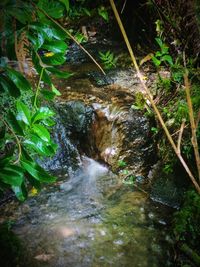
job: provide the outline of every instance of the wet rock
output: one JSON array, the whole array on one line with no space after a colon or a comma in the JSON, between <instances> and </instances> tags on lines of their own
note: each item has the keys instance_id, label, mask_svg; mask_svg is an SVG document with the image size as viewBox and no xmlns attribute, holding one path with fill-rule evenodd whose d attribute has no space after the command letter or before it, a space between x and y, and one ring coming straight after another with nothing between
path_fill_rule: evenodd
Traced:
<instances>
[{"instance_id":1,"label":"wet rock","mask_svg":"<svg viewBox=\"0 0 200 267\"><path fill-rule=\"evenodd\" d=\"M91 107L86 106L83 102L77 101L71 101L67 102L61 103L56 103L54 108L57 110L57 114L56 123L52 132L52 136L54 141L58 146L55 156L40 164L48 170L54 170L65 169L65 171L76 170L80 164L80 150L83 150L82 146L87 145L87 140L84 138L89 135L87 134L93 117L93 111ZM80 143L83 142L83 144Z\"/></svg>"}]
</instances>

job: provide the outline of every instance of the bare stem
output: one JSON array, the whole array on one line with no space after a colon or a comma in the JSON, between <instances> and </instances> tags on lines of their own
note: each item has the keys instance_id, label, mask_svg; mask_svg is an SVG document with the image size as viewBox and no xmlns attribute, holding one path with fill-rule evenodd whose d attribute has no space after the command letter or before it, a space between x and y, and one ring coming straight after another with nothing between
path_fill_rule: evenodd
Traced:
<instances>
[{"instance_id":1,"label":"bare stem","mask_svg":"<svg viewBox=\"0 0 200 267\"><path fill-rule=\"evenodd\" d=\"M40 88L40 84L41 82L44 70L44 67L42 67L42 68L39 79L38 84L36 90L34 101L34 107L37 108L37 100Z\"/></svg>"},{"instance_id":2,"label":"bare stem","mask_svg":"<svg viewBox=\"0 0 200 267\"><path fill-rule=\"evenodd\" d=\"M22 153L21 144L19 139L13 130L5 120L1 117L0 117L3 122L8 129L13 135L16 141L18 148L18 155L17 160L13 163L16 164L20 161L20 160Z\"/></svg>"},{"instance_id":3,"label":"bare stem","mask_svg":"<svg viewBox=\"0 0 200 267\"><path fill-rule=\"evenodd\" d=\"M177 145L177 151L180 155L181 153L181 148L180 150L181 144L181 143L183 131L185 127L185 121L187 120L183 119L179 132L178 140Z\"/></svg>"},{"instance_id":4,"label":"bare stem","mask_svg":"<svg viewBox=\"0 0 200 267\"><path fill-rule=\"evenodd\" d=\"M197 137L196 132L196 124L195 122L193 108L190 93L190 85L188 77L188 74L186 70L186 73L184 75L185 89L187 102L188 104L189 115L191 128L192 135L192 139L191 140L194 150L196 162L198 172L199 182L200 180L200 157L199 153Z\"/></svg>"},{"instance_id":5,"label":"bare stem","mask_svg":"<svg viewBox=\"0 0 200 267\"><path fill-rule=\"evenodd\" d=\"M113 0L109 0L115 16L121 31L126 44L133 63L135 67L137 74L138 77L146 93L146 96L150 102L154 110L155 114L156 114L161 125L173 149L189 176L194 186L199 194L200 194L200 186L197 182L194 176L191 172L183 158L178 152L177 148L162 117L153 99L153 97L150 91L146 85L144 81L144 78L140 71L140 70L135 57L129 41L124 28L121 20Z\"/></svg>"}]
</instances>

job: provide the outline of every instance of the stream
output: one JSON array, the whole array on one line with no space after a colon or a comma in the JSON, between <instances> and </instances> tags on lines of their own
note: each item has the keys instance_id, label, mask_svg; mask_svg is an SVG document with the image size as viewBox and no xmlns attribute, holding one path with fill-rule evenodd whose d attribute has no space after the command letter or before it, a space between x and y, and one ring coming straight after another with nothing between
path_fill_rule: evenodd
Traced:
<instances>
[{"instance_id":1,"label":"stream","mask_svg":"<svg viewBox=\"0 0 200 267\"><path fill-rule=\"evenodd\" d=\"M130 172L141 179L141 185L147 181L147 175L151 167L155 162L155 154L154 147L151 137L151 123L140 111L130 108L134 100L134 92L140 91L140 85L132 69L111 71L108 81L97 75L95 67L81 61L79 65L73 64L64 66L64 70L76 70L76 74L67 81L55 80L56 87L62 92L62 97L54 104L58 114L56 127L53 132L53 138L59 146L57 154L47 161L42 163L44 168L54 172L57 177L56 183L44 186L39 194L33 193L23 204L13 201L0 207L1 214L0 221L9 223L13 231L19 238L24 248L24 258L17 267L124 267L148 267L173 266L172 251L173 242L170 237L169 231L172 211L170 207L151 200L148 194L136 187L122 183L118 164L119 160L125 160L130 168Z\"/></svg>"},{"instance_id":2,"label":"stream","mask_svg":"<svg viewBox=\"0 0 200 267\"><path fill-rule=\"evenodd\" d=\"M124 185L119 187L117 183L117 177L106 167L87 157L82 157L82 164L74 175L66 177L62 174L55 185L46 186L40 194L29 198L24 204L18 205L14 202L4 207L4 218L6 217L13 221L13 230L22 241L26 248L27 257L26 262L23 266L29 266L38 267L42 266L53 267L96 267L104 266L149 267L170 266L170 238L167 232L168 226L168 217L169 209L159 204L152 203L144 193Z\"/></svg>"}]
</instances>

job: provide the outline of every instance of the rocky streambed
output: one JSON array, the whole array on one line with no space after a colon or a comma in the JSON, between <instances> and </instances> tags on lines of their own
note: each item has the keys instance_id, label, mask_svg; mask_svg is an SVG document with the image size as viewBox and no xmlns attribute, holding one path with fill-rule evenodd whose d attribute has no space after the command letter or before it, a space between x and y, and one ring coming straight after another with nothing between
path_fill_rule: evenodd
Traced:
<instances>
[{"instance_id":1,"label":"rocky streambed","mask_svg":"<svg viewBox=\"0 0 200 267\"><path fill-rule=\"evenodd\" d=\"M62 68L77 73L66 81L55 80L55 84L62 94L53 105L57 112L56 125L52 132L53 137L58 145L58 152L53 158L40 163L47 169L54 172L58 179L55 184L44 187L41 193L31 196L23 205L14 201L1 208L1 222L10 222L13 230L20 240L24 249L23 257L17 259L17 266L31 266L35 267L46 266L50 267L67 266L73 267L124 266L146 267L173 266L171 255L172 241L168 233L168 229L170 220L171 208L151 201L145 187L148 182L148 174L152 166L156 161L156 153L151 133L151 120L140 111L132 107L135 100L135 93L142 90L134 72L131 68L112 71L106 77L101 75L88 61L80 64L70 63ZM124 183L125 179L133 176L136 180L135 185Z\"/></svg>"}]
</instances>

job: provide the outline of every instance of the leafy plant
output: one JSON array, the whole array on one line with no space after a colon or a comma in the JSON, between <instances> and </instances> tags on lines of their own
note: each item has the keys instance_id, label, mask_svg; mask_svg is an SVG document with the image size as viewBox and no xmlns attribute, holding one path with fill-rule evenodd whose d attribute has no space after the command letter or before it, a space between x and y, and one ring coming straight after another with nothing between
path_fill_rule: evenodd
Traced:
<instances>
[{"instance_id":1,"label":"leafy plant","mask_svg":"<svg viewBox=\"0 0 200 267\"><path fill-rule=\"evenodd\" d=\"M100 51L99 54L99 56L103 63L105 69L109 69L114 68L116 67L117 59L111 51L108 51L104 53Z\"/></svg>"},{"instance_id":2,"label":"leafy plant","mask_svg":"<svg viewBox=\"0 0 200 267\"><path fill-rule=\"evenodd\" d=\"M126 167L127 165L127 163L123 160L118 160L118 166L121 167Z\"/></svg>"},{"instance_id":3,"label":"leafy plant","mask_svg":"<svg viewBox=\"0 0 200 267\"><path fill-rule=\"evenodd\" d=\"M39 76L38 82L36 88L32 86L24 74L15 69L11 68L5 61L1 60L0 79L0 89L2 93L0 104L2 112L1 118L0 131L0 190L2 191L8 188L12 189L19 200L24 200L27 196L30 186L40 191L41 183L47 183L55 181L55 177L46 172L35 160L39 157L47 157L51 156L55 153L57 146L51 139L50 129L55 123L53 119L55 114L42 99L51 100L60 95L60 93L52 83L51 76L54 75L60 78L68 78L71 74L67 72L60 71L57 67L65 62L65 55L68 48L68 39L65 32L55 23L48 17L59 19L63 17L65 13L69 11L69 1L54 1L40 0L36 3L25 1L12 2L8 1L3 2L4 7L1 18L5 25L7 21L11 21L15 24L15 28L3 28L4 33L3 36L12 35L15 42L15 47L19 47L18 39L22 32L27 36L26 46L19 49L12 48L16 53L11 53L20 60L21 50L26 52L32 59L32 63ZM11 39L6 39L5 42L9 43ZM42 89L42 84L47 88L49 89Z\"/></svg>"},{"instance_id":4,"label":"leafy plant","mask_svg":"<svg viewBox=\"0 0 200 267\"><path fill-rule=\"evenodd\" d=\"M107 23L109 20L109 18L108 13L105 7L104 6L100 6L98 9L98 13Z\"/></svg>"},{"instance_id":5,"label":"leafy plant","mask_svg":"<svg viewBox=\"0 0 200 267\"><path fill-rule=\"evenodd\" d=\"M159 37L155 38L155 39L160 48L160 51L158 51L152 56L152 60L156 67L160 66L162 62L167 63L171 66L173 65L173 61L171 56L169 54L169 47L164 43L163 42L161 38Z\"/></svg>"}]
</instances>

